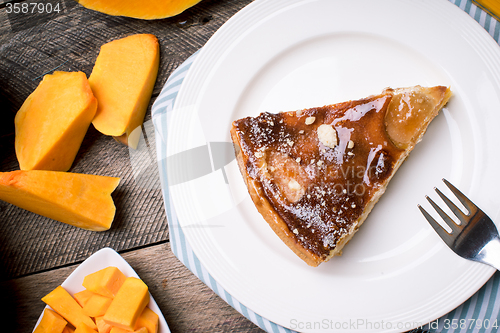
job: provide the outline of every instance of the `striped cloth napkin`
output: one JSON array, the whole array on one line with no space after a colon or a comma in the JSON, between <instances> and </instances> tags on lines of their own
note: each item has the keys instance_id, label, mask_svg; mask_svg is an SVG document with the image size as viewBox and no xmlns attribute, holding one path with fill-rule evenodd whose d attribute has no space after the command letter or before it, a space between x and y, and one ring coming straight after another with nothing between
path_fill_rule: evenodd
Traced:
<instances>
[{"instance_id":1,"label":"striped cloth napkin","mask_svg":"<svg viewBox=\"0 0 500 333\"><path fill-rule=\"evenodd\" d=\"M220 286L207 271L196 256L186 239L180 226L170 198L166 181L166 154L165 150L167 125L180 87L186 75L198 52L196 52L173 72L167 81L152 107L152 119L153 123L158 165L162 184L162 190L170 232L171 247L176 257L202 281L231 306L266 332L295 332L268 320L243 305ZM479 291L463 304L446 315L422 327L422 331L435 332L496 332L500 330L500 272L496 272L493 276ZM478 6L471 0L448 0L472 16L496 41L500 44L500 23L482 7Z\"/></svg>"}]
</instances>

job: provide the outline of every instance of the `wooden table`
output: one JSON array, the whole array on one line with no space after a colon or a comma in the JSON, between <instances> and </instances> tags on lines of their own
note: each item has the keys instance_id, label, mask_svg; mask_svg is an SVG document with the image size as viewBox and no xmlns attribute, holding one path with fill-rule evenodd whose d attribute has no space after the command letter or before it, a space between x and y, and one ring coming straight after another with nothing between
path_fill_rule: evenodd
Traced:
<instances>
[{"instance_id":1,"label":"wooden table","mask_svg":"<svg viewBox=\"0 0 500 333\"><path fill-rule=\"evenodd\" d=\"M125 258L148 285L153 296L164 314L172 332L261 332L259 328L232 308L201 282L175 257L170 249L168 229L159 182L149 188L138 186L131 171L128 148L112 139L99 133L91 125L73 166L71 172L117 176L122 180L113 197L118 211L110 231L97 233L83 230L30 213L0 201L0 292L2 303L2 332L31 332L45 305L40 299L57 286L84 260L99 249L108 246L113 248ZM73 0L43 0L44 4L51 3L54 9L58 4L60 13L8 13L9 1L0 0L0 172L20 169L14 153L14 116L26 98L36 87L44 75L54 70L79 71L90 74L101 45L112 40L136 33L152 33L158 37L161 49L160 69L151 104L174 69L196 51L201 48L223 23L252 0L204 0L196 6L173 18L150 21L110 16L86 9ZM35 2L32 0L13 0L19 4ZM145 120L151 117L149 109Z\"/></svg>"}]
</instances>

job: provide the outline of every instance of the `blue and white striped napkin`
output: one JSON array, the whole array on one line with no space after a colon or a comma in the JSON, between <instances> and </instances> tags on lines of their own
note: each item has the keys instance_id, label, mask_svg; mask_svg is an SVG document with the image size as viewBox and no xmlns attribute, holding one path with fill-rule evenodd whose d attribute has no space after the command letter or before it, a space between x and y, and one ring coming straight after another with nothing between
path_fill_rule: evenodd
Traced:
<instances>
[{"instance_id":1,"label":"blue and white striped napkin","mask_svg":"<svg viewBox=\"0 0 500 333\"><path fill-rule=\"evenodd\" d=\"M170 116L174 106L177 94L186 75L198 52L196 52L172 73L152 107L152 119L155 129L155 136L158 164L162 186L162 190L170 233L171 248L176 257L202 281L231 306L266 332L294 332L264 318L239 302L219 285L203 266L188 243L180 226L169 194L166 171L166 135ZM500 330L500 272L496 272L493 276L479 291L463 304L446 315L426 325L423 329L430 332L496 332ZM448 0L466 12L472 17L500 44L500 22L468 0Z\"/></svg>"}]
</instances>

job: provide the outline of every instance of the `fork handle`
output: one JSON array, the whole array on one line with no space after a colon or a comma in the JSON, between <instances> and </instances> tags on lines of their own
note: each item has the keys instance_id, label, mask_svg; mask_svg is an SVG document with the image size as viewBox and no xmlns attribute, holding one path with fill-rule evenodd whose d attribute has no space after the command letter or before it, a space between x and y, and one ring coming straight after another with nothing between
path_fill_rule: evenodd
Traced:
<instances>
[{"instance_id":1,"label":"fork handle","mask_svg":"<svg viewBox=\"0 0 500 333\"><path fill-rule=\"evenodd\" d=\"M478 253L476 261L482 262L491 266L500 271L500 237L495 237L484 246L482 250Z\"/></svg>"}]
</instances>

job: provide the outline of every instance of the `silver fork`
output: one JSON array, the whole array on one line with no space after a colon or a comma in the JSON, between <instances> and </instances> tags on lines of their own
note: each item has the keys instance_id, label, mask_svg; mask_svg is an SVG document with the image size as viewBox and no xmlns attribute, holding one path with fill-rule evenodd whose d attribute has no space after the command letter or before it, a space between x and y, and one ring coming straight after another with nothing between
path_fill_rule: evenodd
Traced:
<instances>
[{"instance_id":1,"label":"silver fork","mask_svg":"<svg viewBox=\"0 0 500 333\"><path fill-rule=\"evenodd\" d=\"M457 254L463 258L487 264L500 271L500 240L497 228L490 218L478 207L461 192L449 182L445 178L443 181L469 212L466 214L444 195L439 189L435 188L436 192L455 215L461 223L457 224L430 198L427 195L426 198L432 206L451 229L451 234L439 224L425 209L418 205L418 207L427 220L447 245Z\"/></svg>"}]
</instances>

